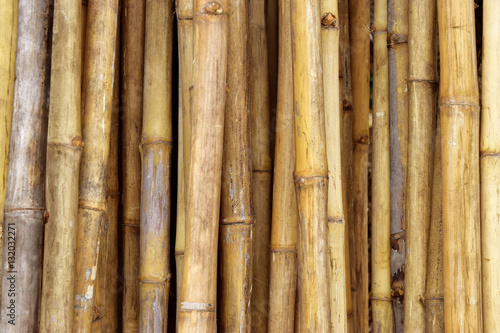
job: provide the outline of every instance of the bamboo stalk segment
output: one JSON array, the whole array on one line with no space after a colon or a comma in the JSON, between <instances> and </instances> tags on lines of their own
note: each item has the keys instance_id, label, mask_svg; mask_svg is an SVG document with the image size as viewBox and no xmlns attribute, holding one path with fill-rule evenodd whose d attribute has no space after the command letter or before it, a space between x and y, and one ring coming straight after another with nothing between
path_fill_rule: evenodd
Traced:
<instances>
[{"instance_id":1,"label":"bamboo stalk segment","mask_svg":"<svg viewBox=\"0 0 500 333\"><path fill-rule=\"evenodd\" d=\"M75 274L74 270L77 232L78 206L78 183L83 142L81 136L81 77L82 73L81 58L81 4L74 1L56 0L54 4L54 17L52 41L52 60L50 94L50 107L47 140L47 174L46 189L47 197L46 204L49 217L45 229L43 277L42 282L41 316L40 332L71 332L73 327Z\"/></svg>"},{"instance_id":2,"label":"bamboo stalk segment","mask_svg":"<svg viewBox=\"0 0 500 333\"><path fill-rule=\"evenodd\" d=\"M293 57L295 120L295 148L296 152L295 179L299 218L298 241L298 288L299 324L298 331L330 332L330 309L329 302L327 218L328 172L325 139L325 121L323 99L323 83L321 57L320 8L320 1L312 0L292 2L292 34L296 38L292 39Z\"/></svg>"},{"instance_id":3,"label":"bamboo stalk segment","mask_svg":"<svg viewBox=\"0 0 500 333\"><path fill-rule=\"evenodd\" d=\"M217 253L220 201L223 135L227 54L228 18L228 5L226 1L197 0L195 8L194 25L195 55L192 130L192 146L187 198L186 235L186 246L178 328L178 332L216 332L215 303L216 301Z\"/></svg>"},{"instance_id":4,"label":"bamboo stalk segment","mask_svg":"<svg viewBox=\"0 0 500 333\"><path fill-rule=\"evenodd\" d=\"M293 90L292 43L290 5L290 0L283 0L278 2L279 8L279 41L278 82L276 136L273 200L272 221L270 248L269 317L268 332L279 332L290 333L294 332L295 310L297 287L297 230L298 226L297 205L293 176L295 165L295 140L294 135Z\"/></svg>"},{"instance_id":5,"label":"bamboo stalk segment","mask_svg":"<svg viewBox=\"0 0 500 333\"><path fill-rule=\"evenodd\" d=\"M99 2L89 2L86 40L86 54L83 91L84 99L84 104L82 131L85 144L81 161L79 196L78 227L75 282L75 315L74 332L91 332L94 301L94 292L100 246L99 242L105 217L106 207L106 173L110 142L110 128L115 65L114 61L117 21L118 0L108 0Z\"/></svg>"},{"instance_id":6,"label":"bamboo stalk segment","mask_svg":"<svg viewBox=\"0 0 500 333\"><path fill-rule=\"evenodd\" d=\"M45 160L46 152L49 82L50 71L47 52L49 37L49 1L28 1L20 0L18 7L18 26L14 92L9 163L5 202L3 240L4 238L2 281L4 291L1 296L1 312L0 326L6 332L35 331L38 327L38 319L42 262L41 254L43 235L43 226L45 211Z\"/></svg>"},{"instance_id":7,"label":"bamboo stalk segment","mask_svg":"<svg viewBox=\"0 0 500 333\"><path fill-rule=\"evenodd\" d=\"M440 67L440 106L442 134L443 210L444 295L445 299L445 329L454 332L462 331L482 332L481 290L479 179L479 101L474 20L474 2L465 0L438 0Z\"/></svg>"}]
</instances>

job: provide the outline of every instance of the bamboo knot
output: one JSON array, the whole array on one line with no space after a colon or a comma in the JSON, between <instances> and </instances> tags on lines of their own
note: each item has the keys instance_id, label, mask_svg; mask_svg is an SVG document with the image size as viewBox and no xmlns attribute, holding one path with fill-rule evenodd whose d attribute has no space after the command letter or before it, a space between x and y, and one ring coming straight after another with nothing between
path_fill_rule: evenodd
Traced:
<instances>
[{"instance_id":1,"label":"bamboo knot","mask_svg":"<svg viewBox=\"0 0 500 333\"><path fill-rule=\"evenodd\" d=\"M215 1L211 1L213 2L209 2L204 8L204 12L207 14L220 15L223 13L223 9L222 5Z\"/></svg>"},{"instance_id":2,"label":"bamboo knot","mask_svg":"<svg viewBox=\"0 0 500 333\"><path fill-rule=\"evenodd\" d=\"M355 138L353 141L354 144L359 144L368 145L370 140L368 135L367 134L363 134L359 139L356 140Z\"/></svg>"},{"instance_id":3,"label":"bamboo knot","mask_svg":"<svg viewBox=\"0 0 500 333\"><path fill-rule=\"evenodd\" d=\"M338 19L330 11L322 16L321 23L322 28L329 29L337 29L338 27Z\"/></svg>"},{"instance_id":4,"label":"bamboo knot","mask_svg":"<svg viewBox=\"0 0 500 333\"><path fill-rule=\"evenodd\" d=\"M328 220L329 223L331 223L344 224L344 218L342 217L329 217Z\"/></svg>"},{"instance_id":5,"label":"bamboo knot","mask_svg":"<svg viewBox=\"0 0 500 333\"><path fill-rule=\"evenodd\" d=\"M377 296L372 294L370 297L371 300L379 301L392 302L392 298L391 297L381 296Z\"/></svg>"},{"instance_id":6,"label":"bamboo knot","mask_svg":"<svg viewBox=\"0 0 500 333\"><path fill-rule=\"evenodd\" d=\"M387 45L392 47L393 46L397 44L406 44L408 43L408 39L407 35L401 34L396 33L391 31L391 32L388 33L387 38Z\"/></svg>"},{"instance_id":7,"label":"bamboo knot","mask_svg":"<svg viewBox=\"0 0 500 333\"><path fill-rule=\"evenodd\" d=\"M343 111L346 112L351 112L352 110L352 104L349 100L345 99L343 99Z\"/></svg>"},{"instance_id":8,"label":"bamboo knot","mask_svg":"<svg viewBox=\"0 0 500 333\"><path fill-rule=\"evenodd\" d=\"M181 306L179 311L186 312L196 311L203 312L215 312L215 308L213 304L207 303L187 302L181 302Z\"/></svg>"},{"instance_id":9,"label":"bamboo knot","mask_svg":"<svg viewBox=\"0 0 500 333\"><path fill-rule=\"evenodd\" d=\"M71 144L71 145L75 147L82 148L84 147L84 143L81 137L80 136L76 136L72 139Z\"/></svg>"}]
</instances>

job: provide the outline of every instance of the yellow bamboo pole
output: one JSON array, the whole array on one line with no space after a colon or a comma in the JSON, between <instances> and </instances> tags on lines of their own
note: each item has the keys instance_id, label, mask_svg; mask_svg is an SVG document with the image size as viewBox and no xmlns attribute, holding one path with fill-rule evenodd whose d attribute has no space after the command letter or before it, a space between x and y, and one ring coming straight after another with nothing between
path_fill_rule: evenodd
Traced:
<instances>
[{"instance_id":1,"label":"yellow bamboo pole","mask_svg":"<svg viewBox=\"0 0 500 333\"><path fill-rule=\"evenodd\" d=\"M481 284L479 182L479 101L474 16L474 2L467 0L438 0L440 67L440 105L442 132L443 212L444 289L445 303L445 327L448 332L482 332L481 295Z\"/></svg>"},{"instance_id":2,"label":"yellow bamboo pole","mask_svg":"<svg viewBox=\"0 0 500 333\"><path fill-rule=\"evenodd\" d=\"M216 300L218 227L219 221L224 113L226 82L228 21L227 1L197 0L194 17L194 32L195 54L192 136L192 146L187 198L186 237L186 245L178 328L178 332L216 332L215 304Z\"/></svg>"},{"instance_id":3,"label":"yellow bamboo pole","mask_svg":"<svg viewBox=\"0 0 500 333\"><path fill-rule=\"evenodd\" d=\"M82 130L85 147L82 155L79 192L78 230L75 272L75 321L73 331L78 332L90 332L92 323L92 317L94 302L94 291L100 245L99 243L101 230L103 226L106 208L106 172L110 141L110 128L115 65L114 58L117 23L118 0L89 2L86 42L86 55L83 86L84 104Z\"/></svg>"},{"instance_id":4,"label":"yellow bamboo pole","mask_svg":"<svg viewBox=\"0 0 500 333\"><path fill-rule=\"evenodd\" d=\"M279 49L276 135L275 158L272 221L270 248L269 319L268 328L269 332L277 332L290 333L294 332L297 285L297 231L298 225L297 204L293 179L293 174L295 166L295 142L294 138L293 89L292 46L290 6L290 0L280 0L279 4Z\"/></svg>"}]
</instances>

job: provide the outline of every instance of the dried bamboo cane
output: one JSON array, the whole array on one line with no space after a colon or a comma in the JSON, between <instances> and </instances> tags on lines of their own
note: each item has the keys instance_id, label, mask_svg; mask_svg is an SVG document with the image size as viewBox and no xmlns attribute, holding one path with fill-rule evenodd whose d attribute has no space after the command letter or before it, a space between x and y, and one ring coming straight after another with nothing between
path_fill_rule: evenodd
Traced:
<instances>
[{"instance_id":1,"label":"dried bamboo cane","mask_svg":"<svg viewBox=\"0 0 500 333\"><path fill-rule=\"evenodd\" d=\"M295 142L294 137L293 88L292 45L290 5L290 0L280 0L279 4L279 48L276 138L273 199L272 224L270 251L269 320L268 327L269 332L293 333L294 329L297 280L297 230L298 226L297 203L293 179L293 174L295 166Z\"/></svg>"},{"instance_id":2,"label":"dried bamboo cane","mask_svg":"<svg viewBox=\"0 0 500 333\"><path fill-rule=\"evenodd\" d=\"M81 163L79 195L78 228L75 274L75 321L73 331L78 332L91 332L94 301L94 291L100 245L99 240L105 217L106 207L106 173L110 142L110 128L115 65L114 58L117 23L118 0L108 0L106 1L93 1L89 3L86 40L86 56L83 87L84 105L82 130L85 147L83 151Z\"/></svg>"},{"instance_id":3,"label":"dried bamboo cane","mask_svg":"<svg viewBox=\"0 0 500 333\"><path fill-rule=\"evenodd\" d=\"M298 261L299 321L298 332L330 332L330 319L328 271L329 259L328 255L327 220L328 173L325 140L325 119L323 101L323 83L321 57L320 8L320 1L313 0L292 1L292 35L296 38L292 39L294 84L295 128L295 143L296 153L295 178L299 217L298 246Z\"/></svg>"},{"instance_id":4,"label":"dried bamboo cane","mask_svg":"<svg viewBox=\"0 0 500 333\"><path fill-rule=\"evenodd\" d=\"M440 107L442 127L443 217L443 229L445 324L446 330L452 332L466 331L471 332L482 332L481 293L479 178L479 104L474 17L474 2L466 0L438 0L440 67Z\"/></svg>"},{"instance_id":5,"label":"dried bamboo cane","mask_svg":"<svg viewBox=\"0 0 500 333\"><path fill-rule=\"evenodd\" d=\"M52 58L49 119L47 139L47 172L46 179L47 207L49 218L45 228L44 257L41 308L40 332L71 332L73 327L75 274L74 270L77 232L78 206L78 183L83 142L81 136L81 75L82 71L81 60L81 4L74 1L56 0L54 4L54 17L52 41Z\"/></svg>"},{"instance_id":6,"label":"dried bamboo cane","mask_svg":"<svg viewBox=\"0 0 500 333\"><path fill-rule=\"evenodd\" d=\"M168 302L171 276L170 269L170 206L172 147L173 140L172 131L172 108L171 101L172 71L173 2L166 0L146 0L146 31L144 93L144 111L142 141L142 180L139 287L140 305L139 332L166 332L167 326Z\"/></svg>"},{"instance_id":7,"label":"dried bamboo cane","mask_svg":"<svg viewBox=\"0 0 500 333\"><path fill-rule=\"evenodd\" d=\"M83 81L84 77L83 73L85 61L86 36L86 31L88 8L88 1L90 0L81 0L81 29L80 27L81 33L81 53L82 75L82 88L83 86ZM83 102L84 97L82 94L82 104Z\"/></svg>"},{"instance_id":8,"label":"dried bamboo cane","mask_svg":"<svg viewBox=\"0 0 500 333\"><path fill-rule=\"evenodd\" d=\"M252 287L253 254L252 250L254 221L251 192L251 178L252 174L250 142L251 144L248 81L249 68L248 63L248 2L234 2L230 1L228 9L229 13L229 24L227 70L227 87L224 122L224 143L221 196L221 216L219 233L220 285L219 290L220 294L219 313L220 322L219 331L224 332L251 332L251 318L250 310Z\"/></svg>"},{"instance_id":9,"label":"dried bamboo cane","mask_svg":"<svg viewBox=\"0 0 500 333\"><path fill-rule=\"evenodd\" d=\"M215 311L217 275L217 252L222 162L222 155L227 55L228 17L226 1L198 0L195 7L194 26L195 56L193 109L191 162L188 183L186 228L186 247L178 328L178 332L216 332L216 316Z\"/></svg>"},{"instance_id":10,"label":"dried bamboo cane","mask_svg":"<svg viewBox=\"0 0 500 333\"><path fill-rule=\"evenodd\" d=\"M404 329L409 332L425 332L425 303L421 301L425 292L426 282L424 278L427 274L427 255L429 235L429 225L431 217L431 187L433 171L433 135L436 101L437 57L436 29L436 1L410 0L409 27L409 76L408 80L409 92L409 123L407 184L406 221L406 250L404 314L405 320Z\"/></svg>"},{"instance_id":11,"label":"dried bamboo cane","mask_svg":"<svg viewBox=\"0 0 500 333\"><path fill-rule=\"evenodd\" d=\"M370 35L367 27L370 20L370 0L349 0L349 18L351 53L351 65L353 108L352 140L353 144L353 199L354 213L352 217L352 223L354 231L354 241L352 246L355 246L354 256L351 260L355 267L356 284L352 283L351 287L354 291L352 297L355 308L355 332L368 332L368 303L369 299L368 286L369 279L368 273L368 154L370 141L369 134L369 106L370 84Z\"/></svg>"},{"instance_id":12,"label":"dried bamboo cane","mask_svg":"<svg viewBox=\"0 0 500 333\"><path fill-rule=\"evenodd\" d=\"M50 73L47 50L49 38L48 30L49 20L49 1L28 1L20 0L18 10L18 30L13 109L12 118L12 131L4 215L4 238L2 282L3 286L0 326L4 332L30 332L38 329L38 319L42 262L41 255L45 206L45 166L47 131L48 85Z\"/></svg>"},{"instance_id":13,"label":"dried bamboo cane","mask_svg":"<svg viewBox=\"0 0 500 333\"><path fill-rule=\"evenodd\" d=\"M271 209L272 199L272 167L270 105L270 93L272 89L269 85L270 78L269 73L268 52L267 48L268 44L266 29L266 0L249 0L249 65L250 69L249 78L251 127L252 167L252 200L255 213L255 222L253 242L253 286L251 303L252 321L252 331L267 332L269 301L269 281L270 259L269 249L271 228L272 213Z\"/></svg>"}]
</instances>

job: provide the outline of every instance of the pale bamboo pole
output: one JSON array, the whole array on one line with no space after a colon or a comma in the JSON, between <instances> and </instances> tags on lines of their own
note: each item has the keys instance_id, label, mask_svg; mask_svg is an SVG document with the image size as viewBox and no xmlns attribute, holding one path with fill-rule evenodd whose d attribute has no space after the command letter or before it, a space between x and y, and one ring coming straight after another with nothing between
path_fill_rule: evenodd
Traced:
<instances>
[{"instance_id":1,"label":"pale bamboo pole","mask_svg":"<svg viewBox=\"0 0 500 333\"><path fill-rule=\"evenodd\" d=\"M351 54L351 65L353 112L352 139L353 145L353 160L352 164L353 178L353 210L352 223L354 231L354 258L350 258L355 267L356 284L352 283L351 287L353 291L352 297L355 308L355 332L368 332L368 308L369 296L368 285L369 281L368 270L368 156L370 142L369 131L370 62L370 34L368 27L370 20L370 0L349 0L349 19Z\"/></svg>"},{"instance_id":2,"label":"pale bamboo pole","mask_svg":"<svg viewBox=\"0 0 500 333\"><path fill-rule=\"evenodd\" d=\"M178 328L178 332L216 332L215 306L217 293L217 253L221 180L224 113L226 86L228 15L226 1L197 0L195 8L194 21L194 34L195 52L193 109L191 162L188 183L186 228L186 246Z\"/></svg>"},{"instance_id":3,"label":"pale bamboo pole","mask_svg":"<svg viewBox=\"0 0 500 333\"><path fill-rule=\"evenodd\" d=\"M100 245L100 235L104 223L106 208L106 175L110 141L110 130L115 64L114 56L116 39L118 0L89 2L86 41L86 48L83 90L84 97L82 130L85 147L83 151L81 163L79 194L78 229L75 274L75 321L73 329L76 332L91 332L93 314L95 280L98 274L97 269Z\"/></svg>"},{"instance_id":4,"label":"pale bamboo pole","mask_svg":"<svg viewBox=\"0 0 500 333\"><path fill-rule=\"evenodd\" d=\"M82 88L83 86L83 81L84 77L83 73L85 62L85 57L86 35L86 27L87 21L88 5L88 1L90 0L81 0L81 6L82 4L81 13L81 29L80 27L81 33L81 53L82 75ZM82 102L83 104L84 97L82 93Z\"/></svg>"},{"instance_id":5,"label":"pale bamboo pole","mask_svg":"<svg viewBox=\"0 0 500 333\"><path fill-rule=\"evenodd\" d=\"M374 42L373 93L373 146L372 169L372 189L371 193L372 211L371 240L372 244L371 255L371 292L372 326L374 332L393 332L394 327L392 306L391 289L390 254L390 142L389 119L389 74L387 40L387 0L374 0L374 29L373 36Z\"/></svg>"},{"instance_id":6,"label":"pale bamboo pole","mask_svg":"<svg viewBox=\"0 0 500 333\"><path fill-rule=\"evenodd\" d=\"M425 308L421 298L425 294L427 269L427 255L429 235L429 225L431 217L431 199L433 168L433 133L435 118L436 98L437 62L437 51L436 2L431 0L411 0L409 18L409 76L408 80L409 94L409 123L407 185L406 194L407 198L406 207L406 259L405 270L404 327L407 332L425 332Z\"/></svg>"},{"instance_id":7,"label":"pale bamboo pole","mask_svg":"<svg viewBox=\"0 0 500 333\"><path fill-rule=\"evenodd\" d=\"M325 120L323 98L323 80L321 58L321 23L320 0L302 0L292 2L292 37L294 86L295 136L296 161L295 166L295 179L299 218L298 241L298 272L299 332L330 332L330 316L328 270L329 258L328 253L327 218L328 172L325 139Z\"/></svg>"},{"instance_id":8,"label":"pale bamboo pole","mask_svg":"<svg viewBox=\"0 0 500 333\"><path fill-rule=\"evenodd\" d=\"M279 44L277 109L275 159L273 191L272 225L270 247L269 319L268 326L269 332L277 332L290 333L294 332L297 286L297 230L298 226L297 203L293 179L293 174L295 166L295 155L293 91L292 43L290 6L290 0L280 0L279 4Z\"/></svg>"},{"instance_id":9,"label":"pale bamboo pole","mask_svg":"<svg viewBox=\"0 0 500 333\"><path fill-rule=\"evenodd\" d=\"M255 222L253 242L253 285L251 302L252 320L252 331L266 332L269 316L269 283L270 255L269 250L272 214L271 206L272 202L272 174L273 168L271 144L272 139L270 110L270 93L273 89L269 85L270 80L269 69L273 67L269 63L268 42L266 24L266 0L250 0L249 5L249 66L250 70L249 77L251 128L252 166L252 198L255 215Z\"/></svg>"},{"instance_id":10,"label":"pale bamboo pole","mask_svg":"<svg viewBox=\"0 0 500 333\"><path fill-rule=\"evenodd\" d=\"M248 36L249 6L248 2L236 2L230 1L228 9L229 13L229 23L227 69L227 87L224 122L224 136L221 199L221 210L219 236L219 270L220 274L219 301L219 323L218 330L222 332L250 332L252 316L250 311L251 306L253 259L252 247L253 243L254 221L251 186L252 178L251 155L250 142L251 144L250 125L248 78L249 71L248 60Z\"/></svg>"},{"instance_id":11,"label":"pale bamboo pole","mask_svg":"<svg viewBox=\"0 0 500 333\"><path fill-rule=\"evenodd\" d=\"M52 41L52 58L48 131L47 138L47 149L46 202L49 218L45 227L44 254L40 327L40 332L71 332L73 327L75 274L74 270L77 232L78 206L78 183L83 142L81 136L81 77L82 73L81 58L81 3L73 1L57 0L54 3L54 15Z\"/></svg>"},{"instance_id":12,"label":"pale bamboo pole","mask_svg":"<svg viewBox=\"0 0 500 333\"><path fill-rule=\"evenodd\" d=\"M466 331L471 332L482 332L481 295L480 224L479 189L479 101L474 16L474 2L466 0L438 0L440 66L440 105L442 133L443 211L443 230L445 325L447 331L452 332Z\"/></svg>"}]
</instances>

